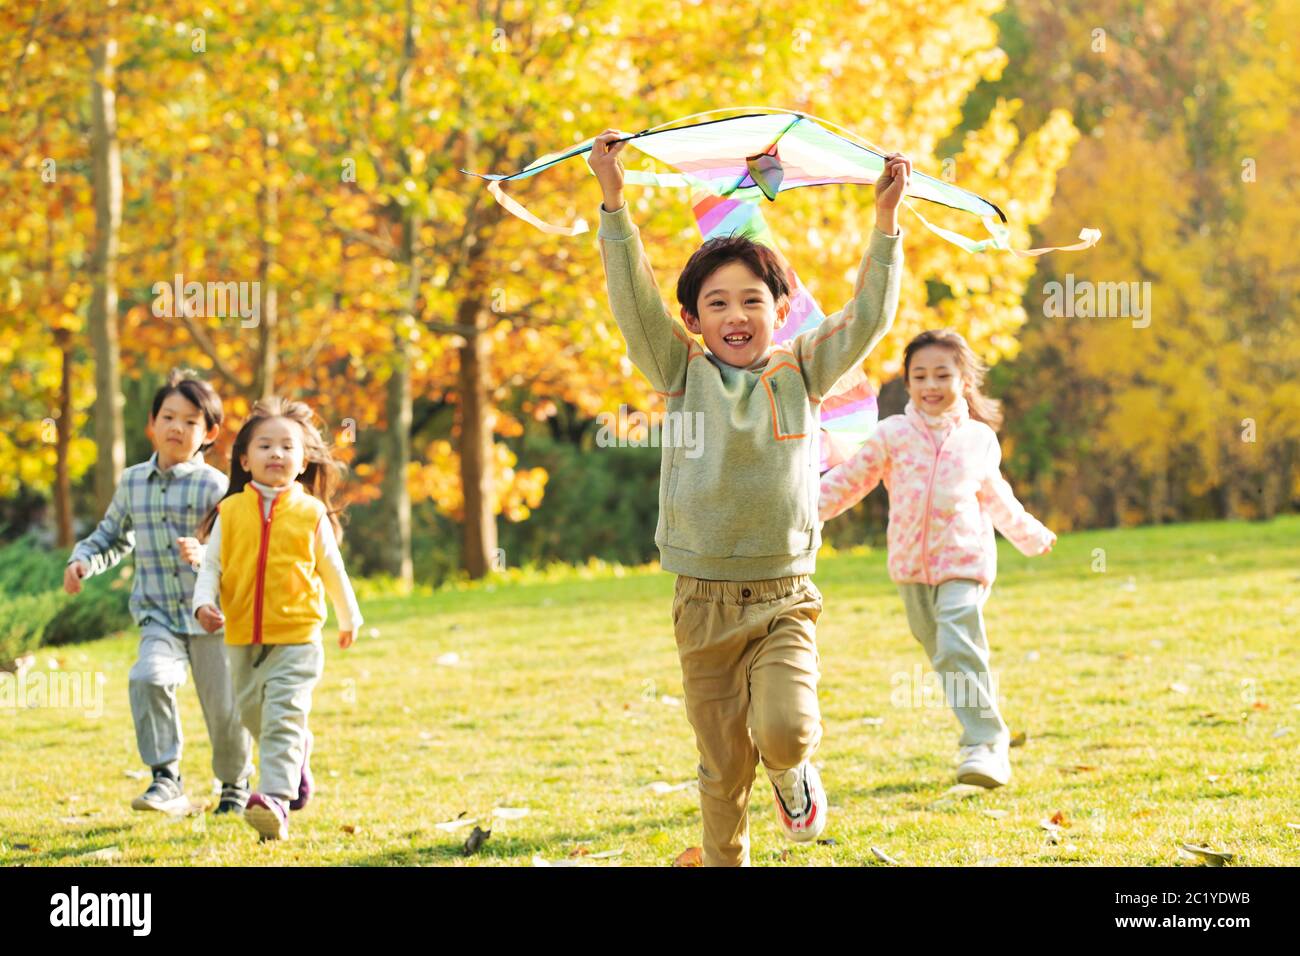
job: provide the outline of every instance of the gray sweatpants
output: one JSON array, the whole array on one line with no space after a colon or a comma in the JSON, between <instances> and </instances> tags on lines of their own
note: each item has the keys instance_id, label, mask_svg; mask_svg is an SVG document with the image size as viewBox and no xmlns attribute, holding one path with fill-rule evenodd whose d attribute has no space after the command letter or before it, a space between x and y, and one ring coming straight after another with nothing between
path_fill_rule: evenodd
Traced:
<instances>
[{"instance_id":1,"label":"gray sweatpants","mask_svg":"<svg viewBox=\"0 0 1300 956\"><path fill-rule=\"evenodd\" d=\"M174 634L169 628L149 622L143 625L137 660L128 674L129 696L140 757L151 768L166 768L178 778L184 740L175 691L185 683L187 663L193 675L212 750L212 769L222 783L239 783L252 775L252 740L240 723L234 699L222 633L199 635Z\"/></svg>"},{"instance_id":2,"label":"gray sweatpants","mask_svg":"<svg viewBox=\"0 0 1300 956\"><path fill-rule=\"evenodd\" d=\"M237 703L244 725L258 741L260 769L258 792L288 800L297 798L308 728L307 723L312 704L312 692L323 671L324 653L320 640L308 643L275 645L227 645L226 649Z\"/></svg>"},{"instance_id":3,"label":"gray sweatpants","mask_svg":"<svg viewBox=\"0 0 1300 956\"><path fill-rule=\"evenodd\" d=\"M906 610L910 628L929 656L933 670L942 682L948 703L962 726L960 746L979 744L1005 744L1009 742L1009 731L999 712L997 697L997 681L989 671L989 651L982 611L991 589L972 579L953 579L934 586L918 583L904 583L898 585Z\"/></svg>"}]
</instances>

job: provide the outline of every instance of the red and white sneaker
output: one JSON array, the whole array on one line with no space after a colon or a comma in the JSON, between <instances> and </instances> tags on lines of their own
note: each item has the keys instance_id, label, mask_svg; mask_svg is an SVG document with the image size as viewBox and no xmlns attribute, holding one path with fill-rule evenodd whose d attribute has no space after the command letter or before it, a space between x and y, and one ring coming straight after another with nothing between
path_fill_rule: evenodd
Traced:
<instances>
[{"instance_id":1,"label":"red and white sneaker","mask_svg":"<svg viewBox=\"0 0 1300 956\"><path fill-rule=\"evenodd\" d=\"M262 840L285 839L288 835L288 811L283 801L275 797L254 792L249 798L244 811L244 819L258 831Z\"/></svg>"},{"instance_id":2,"label":"red and white sneaker","mask_svg":"<svg viewBox=\"0 0 1300 956\"><path fill-rule=\"evenodd\" d=\"M767 772L774 788L777 817L787 837L794 842L810 842L818 838L825 828L827 815L827 798L818 772L809 760L805 760L801 765L781 773Z\"/></svg>"}]
</instances>

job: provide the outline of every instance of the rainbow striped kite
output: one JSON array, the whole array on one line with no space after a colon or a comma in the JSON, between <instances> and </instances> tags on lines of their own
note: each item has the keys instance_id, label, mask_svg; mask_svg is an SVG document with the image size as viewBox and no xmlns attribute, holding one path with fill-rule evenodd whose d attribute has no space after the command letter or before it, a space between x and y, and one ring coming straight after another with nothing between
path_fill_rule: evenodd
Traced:
<instances>
[{"instance_id":1,"label":"rainbow striped kite","mask_svg":"<svg viewBox=\"0 0 1300 956\"><path fill-rule=\"evenodd\" d=\"M873 185L884 170L885 152L842 128L803 113L767 107L737 107L697 114L623 137L618 142L631 142L637 149L679 171L665 174L626 169L625 183L690 190L691 203L703 239L740 233L775 250L785 264L791 289L791 315L774 336L778 344L817 326L826 316L780 252L761 211L760 200L775 201L778 193L799 187L838 184ZM997 249L1021 256L1089 248L1100 239L1100 231L1085 228L1074 245L1021 250L1010 247L1005 214L993 203L953 184L913 171L908 195L980 217L991 238L976 241L928 222L905 197L903 202L929 231L973 254ZM856 453L874 429L877 417L876 395L860 367L845 375L824 398L821 407L821 469L825 471ZM500 183L528 178L593 149L594 137L566 150L542 156L514 174L498 175L460 171L484 179L493 198L513 214L551 235L579 235L589 228L583 219L565 227L541 221L501 189ZM724 112L741 114L700 121Z\"/></svg>"}]
</instances>

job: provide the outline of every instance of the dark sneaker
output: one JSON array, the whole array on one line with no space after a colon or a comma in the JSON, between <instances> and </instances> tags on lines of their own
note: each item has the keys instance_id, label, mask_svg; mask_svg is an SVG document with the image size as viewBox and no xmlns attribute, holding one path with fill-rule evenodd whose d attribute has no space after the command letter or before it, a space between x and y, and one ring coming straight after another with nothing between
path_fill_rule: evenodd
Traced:
<instances>
[{"instance_id":1,"label":"dark sneaker","mask_svg":"<svg viewBox=\"0 0 1300 956\"><path fill-rule=\"evenodd\" d=\"M223 783L220 800L214 812L218 815L229 813L242 813L248 802L250 794L247 782L232 784Z\"/></svg>"},{"instance_id":2,"label":"dark sneaker","mask_svg":"<svg viewBox=\"0 0 1300 956\"><path fill-rule=\"evenodd\" d=\"M289 802L290 811L297 811L303 809L307 804L312 794L314 787L314 783L310 768L309 762L314 739L312 733L308 731L305 739L304 750L304 757L301 772L300 784L297 797Z\"/></svg>"},{"instance_id":3,"label":"dark sneaker","mask_svg":"<svg viewBox=\"0 0 1300 956\"><path fill-rule=\"evenodd\" d=\"M184 792L179 779L173 777L165 771L155 770L152 782L143 794L133 799L131 806L136 811L155 811L172 814L183 813L189 810L190 804Z\"/></svg>"},{"instance_id":4,"label":"dark sneaker","mask_svg":"<svg viewBox=\"0 0 1300 956\"><path fill-rule=\"evenodd\" d=\"M244 819L258 831L262 840L285 839L288 835L288 812L283 801L275 797L254 792L249 798L244 813Z\"/></svg>"}]
</instances>

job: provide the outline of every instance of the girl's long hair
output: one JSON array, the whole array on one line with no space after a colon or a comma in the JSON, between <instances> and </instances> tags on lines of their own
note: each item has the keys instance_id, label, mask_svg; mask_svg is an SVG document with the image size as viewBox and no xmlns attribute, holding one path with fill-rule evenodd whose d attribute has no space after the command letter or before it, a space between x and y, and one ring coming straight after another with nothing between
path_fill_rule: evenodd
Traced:
<instances>
[{"instance_id":1,"label":"girl's long hair","mask_svg":"<svg viewBox=\"0 0 1300 956\"><path fill-rule=\"evenodd\" d=\"M257 429L263 423L274 418L283 418L298 424L303 435L305 470L297 479L308 492L324 503L337 541L342 542L342 529L339 518L343 507L336 507L333 502L345 465L336 460L316 425L314 414L306 404L273 396L255 402L248 418L238 432L231 451L230 482L223 500L244 491L252 475L241 465L241 458L246 454ZM205 517L199 527L199 537L206 540L218 515L219 501Z\"/></svg>"},{"instance_id":2,"label":"girl's long hair","mask_svg":"<svg viewBox=\"0 0 1300 956\"><path fill-rule=\"evenodd\" d=\"M919 334L905 347L904 360L904 382L910 381L910 365L914 354L923 347L935 345L948 349L954 356L957 368L963 380L963 394L967 401L970 417L986 424L997 432L1003 421L1001 402L982 393L987 368L960 334L950 328L938 330L928 330Z\"/></svg>"}]
</instances>

